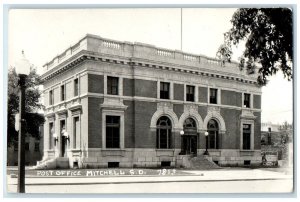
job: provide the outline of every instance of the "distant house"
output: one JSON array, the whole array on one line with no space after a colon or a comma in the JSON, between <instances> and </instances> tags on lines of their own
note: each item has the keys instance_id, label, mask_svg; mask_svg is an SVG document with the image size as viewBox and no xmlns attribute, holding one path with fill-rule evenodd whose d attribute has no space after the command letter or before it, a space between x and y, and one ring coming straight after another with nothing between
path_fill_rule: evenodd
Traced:
<instances>
[{"instance_id":1,"label":"distant house","mask_svg":"<svg viewBox=\"0 0 300 202\"><path fill-rule=\"evenodd\" d=\"M40 138L38 139L27 133L26 135L25 142L25 165L27 166L36 165L37 161L41 161L43 154L43 127L42 125L39 130L40 132ZM12 145L8 147L7 152L7 165L10 166L17 166L18 164L18 141L15 141Z\"/></svg>"},{"instance_id":2,"label":"distant house","mask_svg":"<svg viewBox=\"0 0 300 202\"><path fill-rule=\"evenodd\" d=\"M289 151L289 146L287 145L292 142L292 138L293 132L292 125L287 125L285 126L277 124L273 124L269 122L270 123L262 123L261 126L261 150L262 154L277 155L279 161L280 160L286 160L290 157L287 156L293 151Z\"/></svg>"}]
</instances>

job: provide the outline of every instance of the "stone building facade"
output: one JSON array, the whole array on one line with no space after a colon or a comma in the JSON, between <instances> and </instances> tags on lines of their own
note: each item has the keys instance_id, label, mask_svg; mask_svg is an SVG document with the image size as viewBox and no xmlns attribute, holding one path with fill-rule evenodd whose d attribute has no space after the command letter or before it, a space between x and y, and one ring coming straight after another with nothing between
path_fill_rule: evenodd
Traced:
<instances>
[{"instance_id":1,"label":"stone building facade","mask_svg":"<svg viewBox=\"0 0 300 202\"><path fill-rule=\"evenodd\" d=\"M210 158L220 165L230 165L259 164L261 160L260 144L261 112L261 90L256 81L256 75L248 75L245 70L241 71L236 63L229 63L223 64L212 58L161 48L149 44L123 42L102 38L98 36L88 34L77 43L44 65L44 72L42 76L44 88L45 115L46 121L44 125L44 155L43 162L55 159L59 161L67 160L69 167L159 167L163 165L178 167L182 166L184 157L198 155L202 155L206 147L206 141L205 132L208 132L208 149Z\"/></svg>"}]
</instances>

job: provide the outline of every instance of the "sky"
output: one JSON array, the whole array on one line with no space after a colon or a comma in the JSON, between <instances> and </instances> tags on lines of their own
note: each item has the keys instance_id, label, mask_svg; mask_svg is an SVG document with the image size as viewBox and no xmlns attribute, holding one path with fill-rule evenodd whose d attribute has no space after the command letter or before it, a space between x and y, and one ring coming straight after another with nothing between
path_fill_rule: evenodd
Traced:
<instances>
[{"instance_id":1,"label":"sky","mask_svg":"<svg viewBox=\"0 0 300 202\"><path fill-rule=\"evenodd\" d=\"M8 51L8 65L14 65L23 49L27 58L37 69L38 73L42 73L42 67L45 63L50 61L57 55L76 43L81 38L88 33L115 40L146 43L165 48L181 50L181 15L180 8L163 9L159 8L152 9L148 8L142 9L76 9L70 10L62 9L58 10L44 9L25 10L25 9L9 10ZM186 52L214 57L218 48L223 41L223 33L229 30L231 26L230 20L233 14L236 9L226 8L219 9L215 8L206 9L202 8L184 8L182 12L182 50ZM293 98L292 87L292 83L285 80L281 74L271 77L268 85L262 88L262 122L281 123L285 121L292 122L292 114L293 110L292 105ZM243 49L242 45L233 49L233 59L236 61L241 54Z\"/></svg>"}]
</instances>

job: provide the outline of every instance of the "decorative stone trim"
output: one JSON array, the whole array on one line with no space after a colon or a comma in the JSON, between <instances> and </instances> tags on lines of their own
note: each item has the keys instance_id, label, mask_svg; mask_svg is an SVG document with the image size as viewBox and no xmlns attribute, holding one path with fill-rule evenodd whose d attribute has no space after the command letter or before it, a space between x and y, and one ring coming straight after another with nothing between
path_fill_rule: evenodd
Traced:
<instances>
[{"instance_id":1,"label":"decorative stone trim","mask_svg":"<svg viewBox=\"0 0 300 202\"><path fill-rule=\"evenodd\" d=\"M50 121L51 120L55 120L55 113L56 112L52 111L46 114L45 115L46 118Z\"/></svg>"},{"instance_id":2,"label":"decorative stone trim","mask_svg":"<svg viewBox=\"0 0 300 202\"><path fill-rule=\"evenodd\" d=\"M160 157L163 156L168 156L173 157L174 155L174 149L156 149L156 156Z\"/></svg>"},{"instance_id":3,"label":"decorative stone trim","mask_svg":"<svg viewBox=\"0 0 300 202\"><path fill-rule=\"evenodd\" d=\"M119 156L124 157L126 152L126 150L118 149L102 149L101 152L102 156Z\"/></svg>"},{"instance_id":4,"label":"decorative stone trim","mask_svg":"<svg viewBox=\"0 0 300 202\"><path fill-rule=\"evenodd\" d=\"M243 108L240 116L241 119L248 119L252 120L256 119L256 115L255 117L252 111L252 110L247 109Z\"/></svg>"},{"instance_id":5,"label":"decorative stone trim","mask_svg":"<svg viewBox=\"0 0 300 202\"><path fill-rule=\"evenodd\" d=\"M60 119L66 118L67 116L68 110L66 108L62 108L56 111L58 112L56 112L58 115Z\"/></svg>"},{"instance_id":6,"label":"decorative stone trim","mask_svg":"<svg viewBox=\"0 0 300 202\"><path fill-rule=\"evenodd\" d=\"M120 116L120 148L117 148L117 150L124 149L125 141L125 126L124 113L124 109L120 110L113 108L114 109L108 108L110 109L102 108L102 121L101 125L102 129L102 149L106 149L106 117L107 115L116 116ZM107 149L110 150L112 149Z\"/></svg>"},{"instance_id":7,"label":"decorative stone trim","mask_svg":"<svg viewBox=\"0 0 300 202\"><path fill-rule=\"evenodd\" d=\"M253 154L257 151L253 150L240 150L240 156L250 156L251 157L255 155Z\"/></svg>"},{"instance_id":8,"label":"decorative stone trim","mask_svg":"<svg viewBox=\"0 0 300 202\"><path fill-rule=\"evenodd\" d=\"M103 109L108 109L124 111L126 110L128 106L124 105L123 103L123 99L121 99L117 97L105 97L104 100L103 104L100 104L100 108Z\"/></svg>"},{"instance_id":9,"label":"decorative stone trim","mask_svg":"<svg viewBox=\"0 0 300 202\"><path fill-rule=\"evenodd\" d=\"M130 58L126 58L120 57L123 59L109 58L106 56L99 56L86 50L82 50L77 54L81 54L81 56L75 59L67 64L63 64L66 62L61 63L56 66L61 68L54 68L48 71L44 74L42 76L42 81L50 80L50 79L59 74L65 71L70 68L72 68L86 60L90 60L106 62L112 63L123 64L125 65L130 63L136 65L134 66L138 66L150 68L156 68L165 70L170 71L180 71L189 74L191 74L203 76L214 77L220 79L234 80L238 82L247 83L256 85L257 81L249 79L247 80L242 78L236 77L225 76L218 74L186 69L189 67L187 65L187 67L183 69L179 67L173 68L175 67L166 66L164 65L150 64L146 62L136 61L129 62L124 60L129 60Z\"/></svg>"},{"instance_id":10,"label":"decorative stone trim","mask_svg":"<svg viewBox=\"0 0 300 202\"><path fill-rule=\"evenodd\" d=\"M156 125L158 120L161 116L166 116L171 119L172 124L172 128L174 129L178 128L178 119L176 115L173 110L173 105L169 102L158 102L157 105L157 110L153 115L151 119L150 128L152 129L156 129Z\"/></svg>"},{"instance_id":11,"label":"decorative stone trim","mask_svg":"<svg viewBox=\"0 0 300 202\"><path fill-rule=\"evenodd\" d=\"M240 132L240 150L243 151L248 152L252 150L254 150L254 119L241 119ZM250 150L243 150L243 124L250 124L251 126L250 143Z\"/></svg>"},{"instance_id":12,"label":"decorative stone trim","mask_svg":"<svg viewBox=\"0 0 300 202\"><path fill-rule=\"evenodd\" d=\"M220 133L222 134L223 132L223 135L226 131L226 127L225 122L223 118L220 113L220 107L214 107L208 106L207 111L207 115L204 120L204 130L207 130L207 125L210 119L213 119L217 121L219 125L220 129Z\"/></svg>"},{"instance_id":13,"label":"decorative stone trim","mask_svg":"<svg viewBox=\"0 0 300 202\"><path fill-rule=\"evenodd\" d=\"M184 122L187 118L191 117L191 118L195 119L197 127L197 131L198 133L203 131L204 129L204 125L202 117L199 115L198 110L198 106L193 104L188 104L190 105L184 105L184 112L181 116L178 124L181 130L183 129Z\"/></svg>"},{"instance_id":14,"label":"decorative stone trim","mask_svg":"<svg viewBox=\"0 0 300 202\"><path fill-rule=\"evenodd\" d=\"M77 104L75 105L71 105L73 106L69 107L69 109L72 113L72 115L74 115L78 114L82 112L82 105L81 104Z\"/></svg>"}]
</instances>

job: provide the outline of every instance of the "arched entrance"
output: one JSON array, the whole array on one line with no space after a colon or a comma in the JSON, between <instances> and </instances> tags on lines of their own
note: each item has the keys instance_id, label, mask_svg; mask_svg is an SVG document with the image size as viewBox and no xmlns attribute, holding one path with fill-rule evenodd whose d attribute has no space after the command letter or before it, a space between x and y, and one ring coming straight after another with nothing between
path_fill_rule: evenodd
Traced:
<instances>
[{"instance_id":1,"label":"arched entrance","mask_svg":"<svg viewBox=\"0 0 300 202\"><path fill-rule=\"evenodd\" d=\"M184 133L181 137L181 150L180 154L185 155L191 154L196 155L197 153L197 128L195 120L191 118L187 118L184 123L183 129Z\"/></svg>"}]
</instances>

